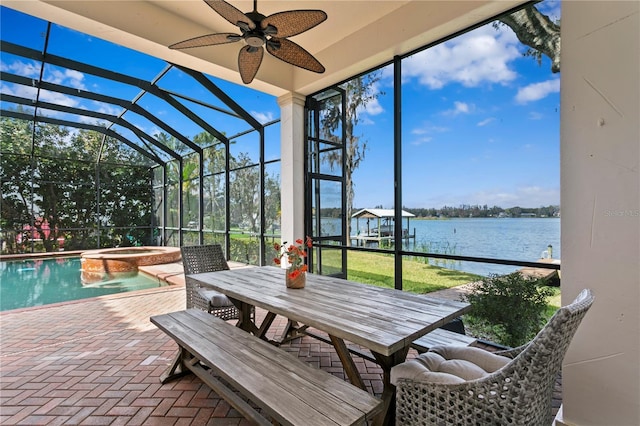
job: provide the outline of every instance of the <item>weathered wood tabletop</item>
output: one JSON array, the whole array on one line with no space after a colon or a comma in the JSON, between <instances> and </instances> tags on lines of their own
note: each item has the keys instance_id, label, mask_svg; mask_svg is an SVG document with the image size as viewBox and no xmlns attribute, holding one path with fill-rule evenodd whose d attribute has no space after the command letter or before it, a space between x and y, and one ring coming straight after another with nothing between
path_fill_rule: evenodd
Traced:
<instances>
[{"instance_id":1,"label":"weathered wood tabletop","mask_svg":"<svg viewBox=\"0 0 640 426\"><path fill-rule=\"evenodd\" d=\"M364 384L344 341L354 343L370 350L383 371L383 396L387 414L385 424L393 418L393 401L395 390L390 383L390 369L404 360L413 341L468 311L471 307L467 303L429 297L392 289L378 287L327 276L307 274L306 286L301 289L290 289L285 286L284 269L268 266L188 275L186 280L194 280L199 284L227 295L243 313L238 326L263 338L276 315L281 315L289 319L325 332L329 335L348 377L353 384L364 389ZM269 312L262 324L255 324L251 321L250 306L263 308Z\"/></svg>"}]
</instances>

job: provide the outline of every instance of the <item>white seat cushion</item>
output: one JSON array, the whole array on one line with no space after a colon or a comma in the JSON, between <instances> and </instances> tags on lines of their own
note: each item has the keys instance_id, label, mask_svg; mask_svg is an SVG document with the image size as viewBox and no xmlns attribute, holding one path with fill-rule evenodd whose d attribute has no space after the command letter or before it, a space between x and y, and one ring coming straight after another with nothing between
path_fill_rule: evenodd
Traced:
<instances>
[{"instance_id":1,"label":"white seat cushion","mask_svg":"<svg viewBox=\"0 0 640 426\"><path fill-rule=\"evenodd\" d=\"M228 298L227 296L214 290L207 290L199 287L198 292L204 299L209 301L210 305L213 307L221 307L232 306L233 304Z\"/></svg>"},{"instance_id":2,"label":"white seat cushion","mask_svg":"<svg viewBox=\"0 0 640 426\"><path fill-rule=\"evenodd\" d=\"M471 347L449 346L437 346L413 359L393 367L391 371L391 382L395 385L398 379L404 378L419 381L437 383L459 383L480 378L498 370L510 362L510 358L494 354L482 349Z\"/></svg>"}]
</instances>

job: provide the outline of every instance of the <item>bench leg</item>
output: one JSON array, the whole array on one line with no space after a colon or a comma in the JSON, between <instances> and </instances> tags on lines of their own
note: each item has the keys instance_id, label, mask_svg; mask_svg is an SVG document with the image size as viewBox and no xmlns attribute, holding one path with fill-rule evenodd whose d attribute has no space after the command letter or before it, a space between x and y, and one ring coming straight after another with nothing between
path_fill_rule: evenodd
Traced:
<instances>
[{"instance_id":1,"label":"bench leg","mask_svg":"<svg viewBox=\"0 0 640 426\"><path fill-rule=\"evenodd\" d=\"M173 361L164 373L160 376L160 380L162 384L164 384L170 381L183 376L191 372L184 366L184 358L186 354L184 349L180 347Z\"/></svg>"}]
</instances>

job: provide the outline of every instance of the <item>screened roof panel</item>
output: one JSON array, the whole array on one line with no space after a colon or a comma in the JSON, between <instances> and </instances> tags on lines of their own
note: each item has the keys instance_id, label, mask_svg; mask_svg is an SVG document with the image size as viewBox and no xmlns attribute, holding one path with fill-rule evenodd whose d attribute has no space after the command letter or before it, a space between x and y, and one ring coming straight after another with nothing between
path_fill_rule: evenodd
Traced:
<instances>
[{"instance_id":1,"label":"screened roof panel","mask_svg":"<svg viewBox=\"0 0 640 426\"><path fill-rule=\"evenodd\" d=\"M162 162L166 162L172 158L160 148L154 145L157 140L151 136L134 126L124 126L116 124L110 128L119 135L127 139L130 143L129 147L133 148L132 145L136 146L154 156L158 157Z\"/></svg>"},{"instance_id":2,"label":"screened roof panel","mask_svg":"<svg viewBox=\"0 0 640 426\"><path fill-rule=\"evenodd\" d=\"M80 122L89 125L102 127L106 128L110 122L90 115L84 115L80 113L71 113L54 109L50 109L41 107L37 109L37 116L72 122ZM89 113L88 109L86 112Z\"/></svg>"},{"instance_id":3,"label":"screened roof panel","mask_svg":"<svg viewBox=\"0 0 640 426\"><path fill-rule=\"evenodd\" d=\"M253 90L245 86L239 86L227 81L208 75L205 77L215 84L219 89L225 93L234 93L233 100L237 103L242 106L259 122L263 124L279 118L280 113L280 109L277 103L277 98L271 95Z\"/></svg>"},{"instance_id":4,"label":"screened roof panel","mask_svg":"<svg viewBox=\"0 0 640 426\"><path fill-rule=\"evenodd\" d=\"M180 69L174 67L165 74L158 82L159 87L170 92L178 94L191 99L195 99L219 109L226 111L231 115L236 115L226 104L190 76Z\"/></svg>"},{"instance_id":5,"label":"screened roof panel","mask_svg":"<svg viewBox=\"0 0 640 426\"><path fill-rule=\"evenodd\" d=\"M19 76L31 79L38 79L43 64L40 62L7 52L2 52L2 71Z\"/></svg>"},{"instance_id":6,"label":"screened roof panel","mask_svg":"<svg viewBox=\"0 0 640 426\"><path fill-rule=\"evenodd\" d=\"M14 102L11 102L7 96L2 96L0 103L2 110L8 110L15 111L20 114L25 114L31 116L35 113L35 107L27 104L23 104Z\"/></svg>"},{"instance_id":7,"label":"screened roof panel","mask_svg":"<svg viewBox=\"0 0 640 426\"><path fill-rule=\"evenodd\" d=\"M165 61L137 52L128 48L57 25L52 25L49 41L48 53L66 58L73 58L73 60L114 72L120 73L146 81L153 79L162 68L166 65ZM126 61L121 58L126 56Z\"/></svg>"},{"instance_id":8,"label":"screened roof panel","mask_svg":"<svg viewBox=\"0 0 640 426\"><path fill-rule=\"evenodd\" d=\"M157 97L147 94L136 103L149 112L154 116L162 120L169 128L173 129L193 142L193 136L206 131L190 118L181 113L175 106L163 101ZM179 105L185 106L176 100L175 100ZM168 130L161 131L168 134Z\"/></svg>"},{"instance_id":9,"label":"screened roof panel","mask_svg":"<svg viewBox=\"0 0 640 426\"><path fill-rule=\"evenodd\" d=\"M2 41L6 41L22 45L39 51L43 50L46 37L47 26L47 22L35 17L13 11L2 6L0 13L0 24ZM19 28L23 31L9 31L8 29L14 27Z\"/></svg>"},{"instance_id":10,"label":"screened roof panel","mask_svg":"<svg viewBox=\"0 0 640 426\"><path fill-rule=\"evenodd\" d=\"M171 159L189 154L220 140L226 143L229 137L251 140L252 160L262 124L279 117L279 108L274 97L197 72L179 67L100 39L0 6L2 28L0 46L2 77L0 84L3 117L38 121L38 141L17 138L27 152L34 146L34 154L56 157L70 156L63 150L86 149L79 157L93 161L139 161L143 164L163 164ZM93 141L71 147L75 138L89 136L93 139L110 142L96 145ZM67 136L53 135L51 131L56 125ZM124 156L114 155L118 146L128 153ZM2 152L11 152L7 144L3 143ZM244 136L249 131L254 136Z\"/></svg>"},{"instance_id":11,"label":"screened roof panel","mask_svg":"<svg viewBox=\"0 0 640 426\"><path fill-rule=\"evenodd\" d=\"M183 143L177 138L174 140L167 142L163 142L159 139L159 135L163 132L169 136L172 136L155 123L151 121L146 117L131 111L132 110L127 110L122 119L139 129L143 132L167 146L168 149L173 151L184 152L191 149Z\"/></svg>"},{"instance_id":12,"label":"screened roof panel","mask_svg":"<svg viewBox=\"0 0 640 426\"><path fill-rule=\"evenodd\" d=\"M191 111L196 114L216 130L221 129L221 133L225 136L228 137L237 133L246 131L251 129L249 125L243 119L230 116L229 115L201 105L201 104L182 99L179 101ZM209 146L207 145L198 144L202 146Z\"/></svg>"},{"instance_id":13,"label":"screened roof panel","mask_svg":"<svg viewBox=\"0 0 640 426\"><path fill-rule=\"evenodd\" d=\"M147 157L144 156L134 149L120 142L113 138L107 137L104 141L99 161L104 162L122 164L142 165L151 166L156 163L156 162Z\"/></svg>"},{"instance_id":14,"label":"screened roof panel","mask_svg":"<svg viewBox=\"0 0 640 426\"><path fill-rule=\"evenodd\" d=\"M99 94L106 95L122 99L132 99L142 90L138 87L112 80L108 78L104 78L74 69L50 64L45 65L42 81L48 82L82 91L86 91Z\"/></svg>"}]
</instances>

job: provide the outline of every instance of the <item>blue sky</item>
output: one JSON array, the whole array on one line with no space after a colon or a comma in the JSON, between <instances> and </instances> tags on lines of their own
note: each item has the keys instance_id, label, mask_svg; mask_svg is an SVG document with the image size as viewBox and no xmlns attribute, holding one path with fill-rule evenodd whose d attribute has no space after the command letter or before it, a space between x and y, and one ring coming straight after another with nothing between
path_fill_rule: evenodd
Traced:
<instances>
[{"instance_id":1,"label":"blue sky","mask_svg":"<svg viewBox=\"0 0 640 426\"><path fill-rule=\"evenodd\" d=\"M509 28L502 26L497 29L490 24L417 54L403 62L402 119L403 205L410 207L427 207L458 206L462 204L534 207L560 203L559 127L560 76L550 72L550 61L545 56L540 66L533 58L522 56L526 50ZM360 134L368 143L365 160L355 174L355 207L393 206L391 127L393 115L391 70L384 70L378 89L386 93L364 111ZM560 16L560 2L547 2L537 5L541 10L555 19Z\"/></svg>"},{"instance_id":2,"label":"blue sky","mask_svg":"<svg viewBox=\"0 0 640 426\"><path fill-rule=\"evenodd\" d=\"M510 29L488 25L403 60L402 119L403 205L410 207L437 207L469 204L534 207L559 203L559 89L559 74L552 74L546 57L540 66L533 58L523 56L524 49ZM390 70L383 70L376 88L384 93L361 113L357 134L369 145L363 163L355 173L355 207L393 206L393 129L392 76ZM62 27L54 25L48 52L147 79L157 76L165 65L162 61ZM41 50L46 26L44 22L1 7L0 14L2 39ZM140 90L74 71L51 67L44 70L46 80L132 100ZM213 79L216 83L262 123L280 117L275 98L235 84ZM222 105L214 97L206 93L187 76L174 69L161 80L160 87L172 88L215 105ZM153 96L145 95L140 103L186 135L192 136L202 131L197 125L180 120ZM201 106L186 104L230 136L247 129L247 124L219 113L205 112ZM3 71L34 77L39 73L38 64L2 53L0 64ZM53 99L82 108L96 108L83 99L43 91L41 100ZM234 152L247 152L257 160L255 137L245 137L234 146ZM279 129L268 131L267 159L278 157L277 141ZM2 83L2 93L32 97L35 90ZM153 124L131 114L124 117L152 135L160 131ZM553 18L559 18L560 2L546 1L537 6ZM116 115L121 108L102 103L98 109ZM43 112L63 118L63 113Z\"/></svg>"}]
</instances>

